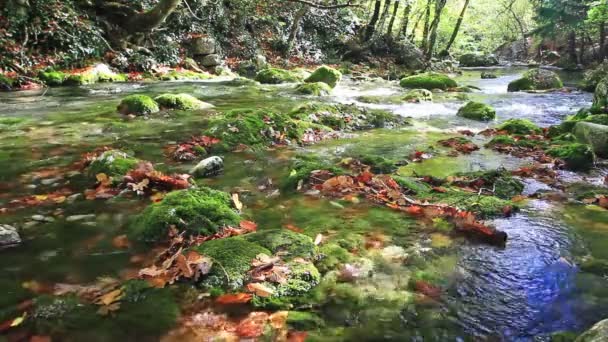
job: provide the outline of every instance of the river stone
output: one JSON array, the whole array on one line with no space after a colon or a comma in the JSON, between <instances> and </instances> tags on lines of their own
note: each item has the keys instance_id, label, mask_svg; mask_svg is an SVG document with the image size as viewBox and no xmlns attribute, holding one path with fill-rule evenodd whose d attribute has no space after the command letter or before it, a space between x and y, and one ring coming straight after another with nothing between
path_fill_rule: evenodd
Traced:
<instances>
[{"instance_id":1,"label":"river stone","mask_svg":"<svg viewBox=\"0 0 608 342\"><path fill-rule=\"evenodd\" d=\"M198 163L195 167L191 169L190 173L196 177L207 177L214 176L223 172L224 168L224 162L222 158L218 156L214 156L207 158Z\"/></svg>"},{"instance_id":2,"label":"river stone","mask_svg":"<svg viewBox=\"0 0 608 342\"><path fill-rule=\"evenodd\" d=\"M578 140L584 143L591 145L595 154L598 156L606 158L608 157L608 126L587 122L578 122L574 127L573 131Z\"/></svg>"},{"instance_id":3,"label":"river stone","mask_svg":"<svg viewBox=\"0 0 608 342\"><path fill-rule=\"evenodd\" d=\"M608 319L605 319L595 324L591 329L590 329L578 337L574 342L603 342L608 341Z\"/></svg>"},{"instance_id":4,"label":"river stone","mask_svg":"<svg viewBox=\"0 0 608 342\"><path fill-rule=\"evenodd\" d=\"M498 65L499 63L498 59L493 55L488 55L477 53L468 53L461 56L459 60L460 66L465 67L484 67Z\"/></svg>"},{"instance_id":5,"label":"river stone","mask_svg":"<svg viewBox=\"0 0 608 342\"><path fill-rule=\"evenodd\" d=\"M593 107L598 110L605 110L608 106L608 76L601 81L597 85L595 90L593 102Z\"/></svg>"},{"instance_id":6,"label":"river stone","mask_svg":"<svg viewBox=\"0 0 608 342\"><path fill-rule=\"evenodd\" d=\"M485 71L481 73L481 78L484 79L496 79L497 77L497 75L493 73Z\"/></svg>"},{"instance_id":7,"label":"river stone","mask_svg":"<svg viewBox=\"0 0 608 342\"><path fill-rule=\"evenodd\" d=\"M207 67L212 67L220 65L222 62L222 60L220 56L216 54L211 54L202 58L200 62L202 66Z\"/></svg>"},{"instance_id":8,"label":"river stone","mask_svg":"<svg viewBox=\"0 0 608 342\"><path fill-rule=\"evenodd\" d=\"M10 225L0 224L0 247L10 246L20 244L22 241L18 233L16 228Z\"/></svg>"},{"instance_id":9,"label":"river stone","mask_svg":"<svg viewBox=\"0 0 608 342\"><path fill-rule=\"evenodd\" d=\"M191 40L191 53L194 55L208 55L216 53L216 43L214 39L209 37L201 37Z\"/></svg>"}]
</instances>

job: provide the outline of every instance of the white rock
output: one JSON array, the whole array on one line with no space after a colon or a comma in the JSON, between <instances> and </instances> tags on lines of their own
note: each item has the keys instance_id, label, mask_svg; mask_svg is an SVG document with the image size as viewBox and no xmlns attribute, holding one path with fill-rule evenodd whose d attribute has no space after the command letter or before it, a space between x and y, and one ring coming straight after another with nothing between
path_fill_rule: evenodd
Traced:
<instances>
[{"instance_id":1,"label":"white rock","mask_svg":"<svg viewBox=\"0 0 608 342\"><path fill-rule=\"evenodd\" d=\"M0 247L10 246L20 244L22 241L20 237L16 228L12 226L8 225L4 225L0 224Z\"/></svg>"}]
</instances>

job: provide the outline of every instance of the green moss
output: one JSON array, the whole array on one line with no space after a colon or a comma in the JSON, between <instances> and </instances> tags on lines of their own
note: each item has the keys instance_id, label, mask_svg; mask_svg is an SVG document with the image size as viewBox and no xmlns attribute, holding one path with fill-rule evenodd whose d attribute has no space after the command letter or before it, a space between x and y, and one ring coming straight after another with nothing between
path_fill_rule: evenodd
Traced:
<instances>
[{"instance_id":1,"label":"green moss","mask_svg":"<svg viewBox=\"0 0 608 342\"><path fill-rule=\"evenodd\" d=\"M325 83L321 82L316 82L314 83L307 83L301 84L296 87L296 92L306 95L321 96L326 96L330 94L332 90L330 86Z\"/></svg>"},{"instance_id":2,"label":"green moss","mask_svg":"<svg viewBox=\"0 0 608 342\"><path fill-rule=\"evenodd\" d=\"M321 279L320 273L312 263L294 260L286 265L291 270L286 282L281 284L276 285L268 283L263 284L274 290L270 297L264 297L254 296L252 303L255 307L270 309L281 309L292 308L298 304L307 304L312 291L319 283Z\"/></svg>"},{"instance_id":3,"label":"green moss","mask_svg":"<svg viewBox=\"0 0 608 342\"><path fill-rule=\"evenodd\" d=\"M548 155L561 159L565 162L567 168L574 170L587 170L593 166L594 160L593 152L590 146L586 144L573 143L571 144L566 144L552 148L547 151Z\"/></svg>"},{"instance_id":4,"label":"green moss","mask_svg":"<svg viewBox=\"0 0 608 342\"><path fill-rule=\"evenodd\" d=\"M85 73L78 74L74 74L70 75L65 79L64 84L64 85L73 86L77 86L93 84L97 82L98 82L99 78L97 73L95 72L83 72Z\"/></svg>"},{"instance_id":5,"label":"green moss","mask_svg":"<svg viewBox=\"0 0 608 342\"><path fill-rule=\"evenodd\" d=\"M323 65L315 70L304 82L311 83L321 82L329 85L332 89L338 84L342 77L342 74L337 70L327 66Z\"/></svg>"},{"instance_id":6,"label":"green moss","mask_svg":"<svg viewBox=\"0 0 608 342\"><path fill-rule=\"evenodd\" d=\"M200 73L188 70L172 70L157 77L161 80L165 81L188 80L202 80L209 79L213 77L211 74L205 73Z\"/></svg>"},{"instance_id":7,"label":"green moss","mask_svg":"<svg viewBox=\"0 0 608 342\"><path fill-rule=\"evenodd\" d=\"M508 85L508 92L524 91L545 90L559 89L563 87L563 83L557 74L551 71L543 69L534 69L527 72L519 79L512 82Z\"/></svg>"},{"instance_id":8,"label":"green moss","mask_svg":"<svg viewBox=\"0 0 608 342\"><path fill-rule=\"evenodd\" d=\"M281 183L281 188L287 191L292 191L296 189L297 185L300 181L305 182L309 179L311 172L317 170L328 170L337 175L343 174L345 172L341 169L336 167L328 161L315 156L309 156L301 155L296 159L292 165L290 175Z\"/></svg>"},{"instance_id":9,"label":"green moss","mask_svg":"<svg viewBox=\"0 0 608 342\"><path fill-rule=\"evenodd\" d=\"M13 88L14 84L14 80L2 74L0 74L0 90L10 90Z\"/></svg>"},{"instance_id":10,"label":"green moss","mask_svg":"<svg viewBox=\"0 0 608 342\"><path fill-rule=\"evenodd\" d=\"M557 331L559 332L555 332L551 333L550 338L550 342L574 342L578 336L578 334L574 332L566 331Z\"/></svg>"},{"instance_id":11,"label":"green moss","mask_svg":"<svg viewBox=\"0 0 608 342\"><path fill-rule=\"evenodd\" d=\"M496 112L493 108L488 105L483 103L476 102L470 101L466 105L459 109L457 115L465 118L480 121L487 121L492 120L496 118Z\"/></svg>"},{"instance_id":12,"label":"green moss","mask_svg":"<svg viewBox=\"0 0 608 342\"><path fill-rule=\"evenodd\" d=\"M135 115L144 116L155 113L159 111L159 107L157 103L150 97L146 95L140 95L136 94L125 97L118 106L117 109L121 114L126 115L131 114Z\"/></svg>"},{"instance_id":13,"label":"green moss","mask_svg":"<svg viewBox=\"0 0 608 342\"><path fill-rule=\"evenodd\" d=\"M298 331L305 331L314 330L324 326L324 321L317 315L313 313L300 311L289 311L287 318L287 325L291 328Z\"/></svg>"},{"instance_id":14,"label":"green moss","mask_svg":"<svg viewBox=\"0 0 608 342\"><path fill-rule=\"evenodd\" d=\"M327 243L320 247L319 251L321 256L315 264L320 271L324 273L334 270L336 270L339 266L349 262L353 259L353 255L345 248L336 243Z\"/></svg>"},{"instance_id":15,"label":"green moss","mask_svg":"<svg viewBox=\"0 0 608 342\"><path fill-rule=\"evenodd\" d=\"M608 275L608 261L600 259L591 258L580 264L580 269L584 272L591 273L599 276L603 276Z\"/></svg>"},{"instance_id":16,"label":"green moss","mask_svg":"<svg viewBox=\"0 0 608 342\"><path fill-rule=\"evenodd\" d=\"M483 181L483 187L490 189L494 189L494 193L497 197L508 200L522 193L524 189L524 184L519 180L511 176L509 172L503 169L497 170L458 174L460 176L464 176L473 181L479 180Z\"/></svg>"},{"instance_id":17,"label":"green moss","mask_svg":"<svg viewBox=\"0 0 608 342\"><path fill-rule=\"evenodd\" d=\"M579 86L584 90L590 92L594 92L597 86L603 78L608 77L608 61L604 61L596 67L585 72L583 80Z\"/></svg>"},{"instance_id":18,"label":"green moss","mask_svg":"<svg viewBox=\"0 0 608 342\"><path fill-rule=\"evenodd\" d=\"M115 150L110 150L105 152L104 152L92 161L88 167L87 171L91 177L95 177L98 174L103 173L117 180L121 179L130 171L135 168L140 161L138 159L131 157L127 154L121 151Z\"/></svg>"},{"instance_id":19,"label":"green moss","mask_svg":"<svg viewBox=\"0 0 608 342\"><path fill-rule=\"evenodd\" d=\"M498 130L506 131L510 134L519 134L523 135L532 134L536 134L541 132L540 128L529 120L525 119L509 119L497 127Z\"/></svg>"},{"instance_id":20,"label":"green moss","mask_svg":"<svg viewBox=\"0 0 608 342\"><path fill-rule=\"evenodd\" d=\"M434 203L441 203L455 206L468 211L474 212L481 218L490 218L504 215L503 214L503 209L508 206L512 207L515 211L519 208L512 201L499 198L495 196L478 195L463 191L457 188L449 188L446 193L430 193L420 196L421 198Z\"/></svg>"},{"instance_id":21,"label":"green moss","mask_svg":"<svg viewBox=\"0 0 608 342\"><path fill-rule=\"evenodd\" d=\"M188 235L210 235L216 233L221 228L227 226L236 226L240 221L239 215L234 211L230 197L227 193L203 187L204 188L175 191L166 195L162 201L150 205L132 221L129 232L132 238L147 241L156 241L166 238L168 230L172 225L181 231L185 231Z\"/></svg>"},{"instance_id":22,"label":"green moss","mask_svg":"<svg viewBox=\"0 0 608 342\"><path fill-rule=\"evenodd\" d=\"M180 94L164 94L159 96L153 99L163 108L185 110L195 110L211 106L191 95L182 93Z\"/></svg>"},{"instance_id":23,"label":"green moss","mask_svg":"<svg viewBox=\"0 0 608 342\"><path fill-rule=\"evenodd\" d=\"M433 73L425 73L423 74L411 76L404 78L400 81L400 86L405 88L420 89L425 89L430 90L437 89L446 90L450 88L455 88L458 86L457 82L452 79L448 76L443 74Z\"/></svg>"},{"instance_id":24,"label":"green moss","mask_svg":"<svg viewBox=\"0 0 608 342\"><path fill-rule=\"evenodd\" d=\"M281 252L285 253L287 258L296 258L294 257L311 258L317 254L317 248L310 237L306 235L297 233L290 230L282 229L275 229L273 230L265 230L245 235L244 239L250 242L255 243L269 250L274 254Z\"/></svg>"},{"instance_id":25,"label":"green moss","mask_svg":"<svg viewBox=\"0 0 608 342\"><path fill-rule=\"evenodd\" d=\"M362 163L371 167L371 171L376 174L389 174L395 172L398 168L394 161L392 161L381 156L373 155L363 155L356 158Z\"/></svg>"},{"instance_id":26,"label":"green moss","mask_svg":"<svg viewBox=\"0 0 608 342\"><path fill-rule=\"evenodd\" d=\"M124 82L128 81L128 79L127 75L123 74L115 73L111 73L99 72L97 76L98 76L98 82L106 83L117 82Z\"/></svg>"},{"instance_id":27,"label":"green moss","mask_svg":"<svg viewBox=\"0 0 608 342\"><path fill-rule=\"evenodd\" d=\"M260 71L256 76L255 80L263 84L276 84L287 83L300 82L304 79L298 74L287 70L275 68L269 68Z\"/></svg>"},{"instance_id":28,"label":"green moss","mask_svg":"<svg viewBox=\"0 0 608 342\"><path fill-rule=\"evenodd\" d=\"M411 177L395 176L391 176L403 189L413 193L414 194L419 194L426 193L431 191L431 186L426 183L417 180L417 179Z\"/></svg>"},{"instance_id":29,"label":"green moss","mask_svg":"<svg viewBox=\"0 0 608 342\"><path fill-rule=\"evenodd\" d=\"M67 78L66 74L60 71L43 71L38 74L38 78L46 84L46 85L51 86L58 86L62 85Z\"/></svg>"},{"instance_id":30,"label":"green moss","mask_svg":"<svg viewBox=\"0 0 608 342\"><path fill-rule=\"evenodd\" d=\"M210 272L202 281L202 285L208 287L219 287L231 290L236 290L244 285L244 281L251 266L251 262L257 255L261 254L272 255L271 251L257 244L248 241L239 236L208 241L193 249L203 255L211 257L213 261L213 265Z\"/></svg>"},{"instance_id":31,"label":"green moss","mask_svg":"<svg viewBox=\"0 0 608 342\"><path fill-rule=\"evenodd\" d=\"M426 89L413 89L406 93L406 94L403 98L404 101L409 102L418 103L422 102L431 101L433 100L433 95L431 91Z\"/></svg>"},{"instance_id":32,"label":"green moss","mask_svg":"<svg viewBox=\"0 0 608 342\"><path fill-rule=\"evenodd\" d=\"M486 145L490 146L501 145L514 145L516 144L516 140L510 136L506 135L499 135L492 138L492 140Z\"/></svg>"}]
</instances>

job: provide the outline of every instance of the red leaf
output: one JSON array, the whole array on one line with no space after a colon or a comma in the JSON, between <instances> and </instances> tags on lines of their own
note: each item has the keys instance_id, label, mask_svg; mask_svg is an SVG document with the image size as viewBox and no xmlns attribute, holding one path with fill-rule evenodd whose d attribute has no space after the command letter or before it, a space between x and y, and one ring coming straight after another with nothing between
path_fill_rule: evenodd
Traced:
<instances>
[{"instance_id":1,"label":"red leaf","mask_svg":"<svg viewBox=\"0 0 608 342\"><path fill-rule=\"evenodd\" d=\"M251 221L244 220L239 223L239 227L248 232L253 232L257 230L257 225L256 223Z\"/></svg>"}]
</instances>

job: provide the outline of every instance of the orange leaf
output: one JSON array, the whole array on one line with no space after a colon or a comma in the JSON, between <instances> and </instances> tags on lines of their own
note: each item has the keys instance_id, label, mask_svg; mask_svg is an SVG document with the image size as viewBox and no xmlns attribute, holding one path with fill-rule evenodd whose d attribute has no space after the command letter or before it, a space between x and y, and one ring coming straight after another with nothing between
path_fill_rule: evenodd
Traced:
<instances>
[{"instance_id":1,"label":"orange leaf","mask_svg":"<svg viewBox=\"0 0 608 342\"><path fill-rule=\"evenodd\" d=\"M241 228L249 232L253 232L257 230L257 225L256 223L251 221L244 220L242 221L241 221L239 225L240 227Z\"/></svg>"},{"instance_id":2,"label":"orange leaf","mask_svg":"<svg viewBox=\"0 0 608 342\"><path fill-rule=\"evenodd\" d=\"M251 292L260 297L270 297L274 292L272 289L260 283L251 283L246 285L247 289L247 290Z\"/></svg>"},{"instance_id":3,"label":"orange leaf","mask_svg":"<svg viewBox=\"0 0 608 342\"><path fill-rule=\"evenodd\" d=\"M408 214L416 216L419 216L423 214L423 210L422 207L414 205L414 206L407 207L405 210Z\"/></svg>"},{"instance_id":4,"label":"orange leaf","mask_svg":"<svg viewBox=\"0 0 608 342\"><path fill-rule=\"evenodd\" d=\"M288 342L305 342L309 333L302 331L293 331L288 334Z\"/></svg>"},{"instance_id":5,"label":"orange leaf","mask_svg":"<svg viewBox=\"0 0 608 342\"><path fill-rule=\"evenodd\" d=\"M116 248L123 249L127 249L131 247L131 244L129 240L128 239L127 235L118 235L120 236L116 236L112 241L112 245Z\"/></svg>"},{"instance_id":6,"label":"orange leaf","mask_svg":"<svg viewBox=\"0 0 608 342\"><path fill-rule=\"evenodd\" d=\"M284 227L289 230L299 233L303 233L304 230L294 225L290 224L286 224Z\"/></svg>"},{"instance_id":7,"label":"orange leaf","mask_svg":"<svg viewBox=\"0 0 608 342\"><path fill-rule=\"evenodd\" d=\"M253 296L252 294L244 293L237 293L233 294L227 294L220 296L216 298L216 303L224 305L237 304L242 304L250 302Z\"/></svg>"}]
</instances>

